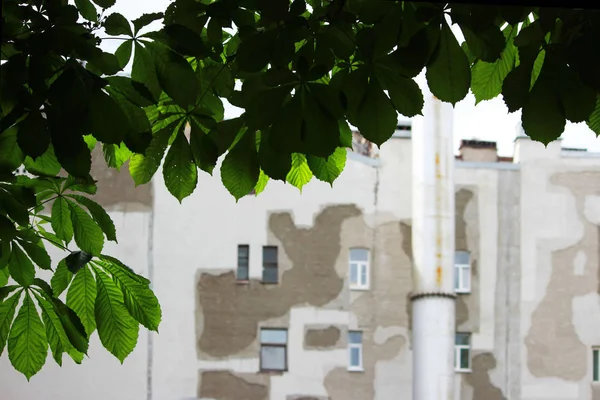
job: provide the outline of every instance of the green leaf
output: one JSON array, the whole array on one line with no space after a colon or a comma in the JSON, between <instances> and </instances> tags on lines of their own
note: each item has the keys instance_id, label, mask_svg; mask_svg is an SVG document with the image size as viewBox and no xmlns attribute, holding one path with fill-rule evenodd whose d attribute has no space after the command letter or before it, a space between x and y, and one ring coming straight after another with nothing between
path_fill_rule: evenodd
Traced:
<instances>
[{"instance_id":1,"label":"green leaf","mask_svg":"<svg viewBox=\"0 0 600 400\"><path fill-rule=\"evenodd\" d=\"M41 370L46 360L48 344L44 329L44 325L40 319L34 304L29 294L30 293L26 293L23 303L13 323L8 340L8 353L9 359L14 368L25 375L28 380L34 375Z\"/></svg>"},{"instance_id":2,"label":"green leaf","mask_svg":"<svg viewBox=\"0 0 600 400\"><path fill-rule=\"evenodd\" d=\"M96 282L92 273L88 267L84 267L80 271L76 273L67 293L66 301L68 307L75 311L82 323L88 336L89 337L96 328L95 309L95 302L97 294Z\"/></svg>"},{"instance_id":3,"label":"green leaf","mask_svg":"<svg viewBox=\"0 0 600 400\"><path fill-rule=\"evenodd\" d=\"M132 157L133 153L122 143L120 145L108 144L103 144L103 152L104 158L108 166L117 169L117 171L120 171L121 166Z\"/></svg>"},{"instance_id":4,"label":"green leaf","mask_svg":"<svg viewBox=\"0 0 600 400\"><path fill-rule=\"evenodd\" d=\"M398 120L396 110L388 98L383 91L377 79L371 78L369 83L363 100L357 112L355 120L355 124L363 136L370 141L378 145L382 144L390 138L396 129Z\"/></svg>"},{"instance_id":5,"label":"green leaf","mask_svg":"<svg viewBox=\"0 0 600 400\"><path fill-rule=\"evenodd\" d=\"M242 137L226 156L221 166L221 179L224 185L231 194L235 197L236 201L250 193L255 187L259 177L260 169L256 147L255 136L252 131L246 131Z\"/></svg>"},{"instance_id":6,"label":"green leaf","mask_svg":"<svg viewBox=\"0 0 600 400\"><path fill-rule=\"evenodd\" d=\"M1 237L0 246L0 270L4 270L8 265L8 262L10 258L11 252L11 241L14 237L13 235L13 238L9 239L5 239ZM0 221L2 221L2 217L0 217ZM16 235L16 231L15 229L15 233Z\"/></svg>"},{"instance_id":7,"label":"green leaf","mask_svg":"<svg viewBox=\"0 0 600 400\"><path fill-rule=\"evenodd\" d=\"M433 95L443 101L455 104L466 96L468 92L470 84L471 76L468 59L466 55L458 43L448 24L443 19L439 42L428 64L426 75L428 85Z\"/></svg>"},{"instance_id":8,"label":"green leaf","mask_svg":"<svg viewBox=\"0 0 600 400\"><path fill-rule=\"evenodd\" d=\"M42 269L51 270L51 261L50 257L45 249L42 241L39 241L38 244L29 243L24 241L19 241L19 243L32 260Z\"/></svg>"},{"instance_id":9,"label":"green leaf","mask_svg":"<svg viewBox=\"0 0 600 400\"><path fill-rule=\"evenodd\" d=\"M93 2L102 8L105 9L112 7L115 4L116 0L92 0Z\"/></svg>"},{"instance_id":10,"label":"green leaf","mask_svg":"<svg viewBox=\"0 0 600 400\"><path fill-rule=\"evenodd\" d=\"M520 64L511 71L506 77L502 85L502 95L509 112L513 112L523 107L529 95L529 85L531 78L531 71L525 64Z\"/></svg>"},{"instance_id":11,"label":"green leaf","mask_svg":"<svg viewBox=\"0 0 600 400\"><path fill-rule=\"evenodd\" d=\"M560 99L566 118L570 121L576 123L586 121L590 116L594 110L596 105L596 94L595 90L581 82L577 74L570 68L565 65L561 72L554 81L558 86Z\"/></svg>"},{"instance_id":12,"label":"green leaf","mask_svg":"<svg viewBox=\"0 0 600 400\"><path fill-rule=\"evenodd\" d=\"M258 195L263 192L267 185L269 181L269 176L268 176L264 173L262 169L261 168L258 181L254 189L255 195Z\"/></svg>"},{"instance_id":13,"label":"green leaf","mask_svg":"<svg viewBox=\"0 0 600 400\"><path fill-rule=\"evenodd\" d=\"M89 211L91 215L94 220L102 230L106 236L108 240L112 241L117 242L116 235L116 231L114 223L106 211L99 204L92 200L86 197L78 195L69 195L69 197L73 198L80 204L86 207Z\"/></svg>"},{"instance_id":14,"label":"green leaf","mask_svg":"<svg viewBox=\"0 0 600 400\"><path fill-rule=\"evenodd\" d=\"M40 113L36 112L30 112L28 116L19 124L17 140L19 148L28 156L35 159L45 153L50 143L50 135L47 127L47 123Z\"/></svg>"},{"instance_id":15,"label":"green leaf","mask_svg":"<svg viewBox=\"0 0 600 400\"><path fill-rule=\"evenodd\" d=\"M79 353L71 344L64 328L53 304L49 301L36 293L35 296L41 309L42 318L45 328L46 337L52 353L53 357L58 365L62 366L62 355L65 351L70 354ZM78 354L82 358L83 354Z\"/></svg>"},{"instance_id":16,"label":"green leaf","mask_svg":"<svg viewBox=\"0 0 600 400\"><path fill-rule=\"evenodd\" d=\"M8 241L14 239L17 233L14 223L4 216L0 214L0 239Z\"/></svg>"},{"instance_id":17,"label":"green leaf","mask_svg":"<svg viewBox=\"0 0 600 400\"><path fill-rule=\"evenodd\" d=\"M55 308L71 344L77 351L77 353L70 352L69 354L76 363L81 363L82 358L78 352L86 354L89 346L89 342L84 327L76 313L68 307L58 298L54 298L53 301Z\"/></svg>"},{"instance_id":18,"label":"green leaf","mask_svg":"<svg viewBox=\"0 0 600 400\"><path fill-rule=\"evenodd\" d=\"M126 271L113 264L102 262L100 265L112 275L113 279L122 292L125 306L133 318L150 330L157 331L161 320L161 311L159 303L156 297L148 285L132 278Z\"/></svg>"},{"instance_id":19,"label":"green leaf","mask_svg":"<svg viewBox=\"0 0 600 400\"><path fill-rule=\"evenodd\" d=\"M159 45L154 44L148 46L152 51L158 81L163 90L180 106L186 109L195 104L199 91L198 84L195 73L190 64L182 57L176 53Z\"/></svg>"},{"instance_id":20,"label":"green leaf","mask_svg":"<svg viewBox=\"0 0 600 400\"><path fill-rule=\"evenodd\" d=\"M73 202L67 200L70 211L71 219L74 230L74 238L78 247L85 252L95 256L100 255L104 244L104 237L101 229L91 217L83 209Z\"/></svg>"},{"instance_id":21,"label":"green leaf","mask_svg":"<svg viewBox=\"0 0 600 400\"><path fill-rule=\"evenodd\" d=\"M190 146L184 134L183 129L180 129L176 137L167 154L163 168L163 175L166 186L170 193L177 198L180 202L194 191L197 183L197 170Z\"/></svg>"},{"instance_id":22,"label":"green leaf","mask_svg":"<svg viewBox=\"0 0 600 400\"><path fill-rule=\"evenodd\" d=\"M339 94L336 89L320 84L308 84L309 90L304 89L301 91L302 105L302 111L304 122L301 127L301 139L305 145L306 152L315 155L325 157L331 154L339 145L339 128L337 119L343 115L343 110L340 106L336 107L335 101L339 102ZM321 103L318 99L328 99ZM328 104L329 108L325 105L323 103ZM335 112L340 112L337 116ZM333 93L326 89L330 89Z\"/></svg>"},{"instance_id":23,"label":"green leaf","mask_svg":"<svg viewBox=\"0 0 600 400\"><path fill-rule=\"evenodd\" d=\"M104 261L104 264L109 264L114 266L114 268L119 268L122 272L127 274L130 278L136 281L145 285L149 285L150 281L144 277L135 273L131 268L124 264L119 260L111 256L105 255L104 254L100 256L100 260Z\"/></svg>"},{"instance_id":24,"label":"green leaf","mask_svg":"<svg viewBox=\"0 0 600 400\"><path fill-rule=\"evenodd\" d=\"M0 288L2 288L3 289L8 282L10 275L8 268L3 268L5 269L0 269ZM1 297L0 295L0 301L4 300L3 299L2 295Z\"/></svg>"},{"instance_id":25,"label":"green leaf","mask_svg":"<svg viewBox=\"0 0 600 400\"><path fill-rule=\"evenodd\" d=\"M247 38L241 42L236 53L236 57L235 59L241 71L248 72L257 72L266 67L269 62L274 43L275 36L273 35L274 31L271 32L259 33Z\"/></svg>"},{"instance_id":26,"label":"green leaf","mask_svg":"<svg viewBox=\"0 0 600 400\"><path fill-rule=\"evenodd\" d=\"M52 220L51 225L54 232L60 239L66 242L70 242L73 236L73 225L71 221L69 206L66 199L62 197L58 197L54 202L52 207L51 216Z\"/></svg>"},{"instance_id":27,"label":"green leaf","mask_svg":"<svg viewBox=\"0 0 600 400\"><path fill-rule=\"evenodd\" d=\"M560 136L564 130L566 123L564 112L561 106L559 98L553 89L551 81L541 76L537 81L534 87L523 106L522 115L522 126L526 134L534 140L542 142L546 145Z\"/></svg>"},{"instance_id":28,"label":"green leaf","mask_svg":"<svg viewBox=\"0 0 600 400\"><path fill-rule=\"evenodd\" d=\"M312 179L313 175L307 162L306 157L302 154L296 153L292 153L292 166L286 178L287 182L298 188L301 192L304 185L306 184Z\"/></svg>"},{"instance_id":29,"label":"green leaf","mask_svg":"<svg viewBox=\"0 0 600 400\"><path fill-rule=\"evenodd\" d=\"M93 257L92 255L87 253L83 251L74 251L66 257L64 260L68 269L71 273L75 274L87 264Z\"/></svg>"},{"instance_id":30,"label":"green leaf","mask_svg":"<svg viewBox=\"0 0 600 400\"><path fill-rule=\"evenodd\" d=\"M133 33L129 24L128 20L122 15L118 13L113 13L107 17L103 25L107 34L115 36L120 35L126 35L133 36Z\"/></svg>"},{"instance_id":31,"label":"green leaf","mask_svg":"<svg viewBox=\"0 0 600 400\"><path fill-rule=\"evenodd\" d=\"M196 123L191 123L190 142L190 148L196 165L203 170L211 174L216 164L219 154L217 146L213 141Z\"/></svg>"},{"instance_id":32,"label":"green leaf","mask_svg":"<svg viewBox=\"0 0 600 400\"><path fill-rule=\"evenodd\" d=\"M348 124L345 120L346 119L342 119L338 121L338 125L340 130L340 144L345 147L348 148L352 149L353 145L352 141L353 137L352 132Z\"/></svg>"},{"instance_id":33,"label":"green leaf","mask_svg":"<svg viewBox=\"0 0 600 400\"><path fill-rule=\"evenodd\" d=\"M90 98L90 111L89 115L90 129L91 134L97 139L104 143L119 144L125 139L129 126L129 120L123 110L115 100L107 94L102 91L96 91Z\"/></svg>"},{"instance_id":34,"label":"green leaf","mask_svg":"<svg viewBox=\"0 0 600 400\"><path fill-rule=\"evenodd\" d=\"M69 270L66 263L66 259L64 259L59 262L54 274L51 279L51 285L53 292L53 296L57 297L68 287L73 277L73 275Z\"/></svg>"},{"instance_id":35,"label":"green leaf","mask_svg":"<svg viewBox=\"0 0 600 400\"><path fill-rule=\"evenodd\" d=\"M471 72L471 88L476 100L476 104L482 101L494 98L501 93L504 80L509 73L514 68L517 54L517 49L511 41L517 31L517 27L512 27L508 35L506 47L502 53L499 59L492 63L481 61L477 61L473 66Z\"/></svg>"},{"instance_id":36,"label":"green leaf","mask_svg":"<svg viewBox=\"0 0 600 400\"><path fill-rule=\"evenodd\" d=\"M600 136L600 95L598 95L597 98L595 108L589 118L586 122L589 128L598 136Z\"/></svg>"},{"instance_id":37,"label":"green leaf","mask_svg":"<svg viewBox=\"0 0 600 400\"><path fill-rule=\"evenodd\" d=\"M146 151L146 155L136 154L132 155L129 165L129 171L136 185L136 186L147 183L150 181L158 169L160 165L170 137L173 131L173 126L169 126L154 134L151 142Z\"/></svg>"},{"instance_id":38,"label":"green leaf","mask_svg":"<svg viewBox=\"0 0 600 400\"><path fill-rule=\"evenodd\" d=\"M492 63L496 61L505 47L505 38L499 27L495 25L491 25L482 30L474 29L462 23L461 28L469 48L475 56L483 61Z\"/></svg>"},{"instance_id":39,"label":"green leaf","mask_svg":"<svg viewBox=\"0 0 600 400\"><path fill-rule=\"evenodd\" d=\"M33 283L35 276L35 268L32 262L16 243L13 241L11 256L9 260L9 269L11 277L22 286L27 287Z\"/></svg>"},{"instance_id":40,"label":"green leaf","mask_svg":"<svg viewBox=\"0 0 600 400\"><path fill-rule=\"evenodd\" d=\"M280 180L285 182L287 175L291 168L291 154L274 149L270 142L271 142L271 130L266 130L261 131L261 137L259 149L259 157L261 172L264 173L273 179ZM260 176L259 178L259 184L260 182Z\"/></svg>"},{"instance_id":41,"label":"green leaf","mask_svg":"<svg viewBox=\"0 0 600 400\"><path fill-rule=\"evenodd\" d=\"M138 18L132 21L132 22L134 26L134 34L135 32L136 36L140 29L146 26L156 20L158 20L164 17L164 13L151 13L147 14L144 14Z\"/></svg>"},{"instance_id":42,"label":"green leaf","mask_svg":"<svg viewBox=\"0 0 600 400\"><path fill-rule=\"evenodd\" d=\"M81 15L88 21L97 22L97 11L94 5L88 0L75 0L75 4Z\"/></svg>"},{"instance_id":43,"label":"green leaf","mask_svg":"<svg viewBox=\"0 0 600 400\"><path fill-rule=\"evenodd\" d=\"M335 179L340 175L344 168L347 156L347 150L342 147L338 147L333 154L326 158L318 157L309 155L307 158L307 162L312 172L317 179L331 184L332 185Z\"/></svg>"},{"instance_id":44,"label":"green leaf","mask_svg":"<svg viewBox=\"0 0 600 400\"><path fill-rule=\"evenodd\" d=\"M4 301L0 303L0 356L2 355L5 345L9 335L10 328L12 324L14 317L15 311L22 293L21 291L20 291Z\"/></svg>"},{"instance_id":45,"label":"green leaf","mask_svg":"<svg viewBox=\"0 0 600 400\"><path fill-rule=\"evenodd\" d=\"M531 73L531 78L530 89L532 89L540 74L544 63L546 51L542 48L537 55L533 64L533 67Z\"/></svg>"},{"instance_id":46,"label":"green leaf","mask_svg":"<svg viewBox=\"0 0 600 400\"><path fill-rule=\"evenodd\" d=\"M144 85L152 95L154 99L158 99L158 98L162 91L157 76L152 54L149 50L141 45L139 41L135 41L135 52L132 67L131 78L138 83L143 82Z\"/></svg>"},{"instance_id":47,"label":"green leaf","mask_svg":"<svg viewBox=\"0 0 600 400\"><path fill-rule=\"evenodd\" d=\"M122 293L113 281L103 272L96 270L96 276L97 294L95 306L95 311L98 334L103 346L119 359L122 363L127 356L132 352L137 342L139 327L137 323L130 315L125 307Z\"/></svg>"},{"instance_id":48,"label":"green leaf","mask_svg":"<svg viewBox=\"0 0 600 400\"><path fill-rule=\"evenodd\" d=\"M22 152L17 143L17 129L13 127L0 134L0 171L4 170L11 172L18 168L22 164L25 157L24 153Z\"/></svg>"},{"instance_id":49,"label":"green leaf","mask_svg":"<svg viewBox=\"0 0 600 400\"><path fill-rule=\"evenodd\" d=\"M34 160L30 157L25 157L24 164L27 171L33 174L40 175L55 176L61 171L61 166L56 157L54 151L52 144L49 145L45 153L40 156Z\"/></svg>"},{"instance_id":50,"label":"green leaf","mask_svg":"<svg viewBox=\"0 0 600 400\"><path fill-rule=\"evenodd\" d=\"M129 62L131 58L133 46L133 40L125 40L117 49L115 52L115 56L118 58L120 68L123 69Z\"/></svg>"},{"instance_id":51,"label":"green leaf","mask_svg":"<svg viewBox=\"0 0 600 400\"><path fill-rule=\"evenodd\" d=\"M375 72L384 89L386 89L394 106L399 113L407 117L412 117L421 114L424 102L423 95L417 83L412 79L404 77L391 71L380 68L376 68Z\"/></svg>"}]
</instances>

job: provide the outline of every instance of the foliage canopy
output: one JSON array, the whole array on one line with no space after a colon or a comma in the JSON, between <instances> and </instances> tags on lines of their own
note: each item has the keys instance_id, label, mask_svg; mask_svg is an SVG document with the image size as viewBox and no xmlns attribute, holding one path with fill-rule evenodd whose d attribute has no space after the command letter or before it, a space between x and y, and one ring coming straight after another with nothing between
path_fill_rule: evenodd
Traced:
<instances>
[{"instance_id":1,"label":"foliage canopy","mask_svg":"<svg viewBox=\"0 0 600 400\"><path fill-rule=\"evenodd\" d=\"M529 136L546 144L562 134L566 121L584 122L600 135L600 53L596 47L600 31L600 13L551 8L486 6L382 0L174 0L163 13L145 14L131 21L110 10L116 0L38 0L24 1L2 1L2 27L0 103L0 355L6 346L11 364L29 379L43 367L49 350L59 365L64 352L80 364L95 330L105 348L123 362L136 345L140 325L157 331L161 318L160 308L147 280L113 257L103 254L105 240L117 242L115 227L108 213L92 199L97 187L90 174L92 150L100 145L108 166L119 169L126 163L137 186L149 182L161 166L166 187L180 202L195 190L199 170L211 174L222 155L221 176L224 185L236 199L264 189L270 179L284 180L301 189L312 177L332 183L344 168L347 148L352 146L349 123L357 127L365 138L380 146L394 133L398 113L410 118L421 113L424 98L414 78L424 70L430 91L441 100L455 104L472 91L478 103L502 95L510 112L522 110L522 126ZM101 32L122 42L113 55L100 49ZM242 116L224 121L223 99L244 110ZM46 244L65 250L66 257L53 266ZM455 23L466 39L461 45L449 27ZM162 22L161 30L151 31L148 26L155 21ZM130 64L131 75L121 73ZM15 173L21 166L28 174Z\"/></svg>"}]
</instances>

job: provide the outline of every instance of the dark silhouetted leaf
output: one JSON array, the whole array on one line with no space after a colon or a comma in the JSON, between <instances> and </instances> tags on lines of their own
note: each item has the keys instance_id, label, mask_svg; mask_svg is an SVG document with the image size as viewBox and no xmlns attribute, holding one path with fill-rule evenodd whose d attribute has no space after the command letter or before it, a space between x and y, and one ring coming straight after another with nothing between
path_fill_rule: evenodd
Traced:
<instances>
[{"instance_id":1,"label":"dark silhouetted leaf","mask_svg":"<svg viewBox=\"0 0 600 400\"><path fill-rule=\"evenodd\" d=\"M249 130L243 136L226 156L221 166L221 179L224 185L231 194L238 200L252 191L258 181L260 169L254 134Z\"/></svg>"},{"instance_id":2,"label":"dark silhouetted leaf","mask_svg":"<svg viewBox=\"0 0 600 400\"><path fill-rule=\"evenodd\" d=\"M190 146L184 134L183 129L180 129L176 137L167 154L163 168L163 175L166 186L170 193L177 198L180 202L194 191L197 183L197 170Z\"/></svg>"},{"instance_id":3,"label":"dark silhouetted leaf","mask_svg":"<svg viewBox=\"0 0 600 400\"><path fill-rule=\"evenodd\" d=\"M471 76L468 59L455 37L447 23L443 22L438 45L429 62L426 75L428 85L433 95L441 100L455 104L466 96L468 92L470 84Z\"/></svg>"}]
</instances>

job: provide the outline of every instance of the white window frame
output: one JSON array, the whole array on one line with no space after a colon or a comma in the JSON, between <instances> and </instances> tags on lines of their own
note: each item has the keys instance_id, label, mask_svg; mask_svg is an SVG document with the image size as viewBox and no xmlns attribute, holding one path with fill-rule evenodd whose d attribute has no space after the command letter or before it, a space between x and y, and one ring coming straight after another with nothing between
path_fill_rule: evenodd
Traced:
<instances>
[{"instance_id":1,"label":"white window frame","mask_svg":"<svg viewBox=\"0 0 600 400\"><path fill-rule=\"evenodd\" d=\"M454 268L455 280L454 285L455 293L471 293L471 276L470 253L469 256L469 263L465 264L454 263ZM462 272L466 270L467 272L466 276L468 276L466 283L464 278L465 275Z\"/></svg>"},{"instance_id":2,"label":"white window frame","mask_svg":"<svg viewBox=\"0 0 600 400\"><path fill-rule=\"evenodd\" d=\"M348 366L347 370L354 372L364 372L363 361L363 332L356 330L348 331ZM359 365L351 365L352 355L351 357L352 349L359 349ZM361 342L359 343L350 343L350 333L356 333L360 334Z\"/></svg>"},{"instance_id":3,"label":"white window frame","mask_svg":"<svg viewBox=\"0 0 600 400\"><path fill-rule=\"evenodd\" d=\"M471 365L471 334L466 332L457 332L456 335L461 334L468 335L469 341L469 345L457 344L455 342L454 349L455 347L454 362L455 372L472 372ZM468 367L462 367L460 364L461 358L461 354L463 350L467 350L469 356L468 358L469 362L468 363Z\"/></svg>"},{"instance_id":4,"label":"white window frame","mask_svg":"<svg viewBox=\"0 0 600 400\"><path fill-rule=\"evenodd\" d=\"M592 381L595 383L600 383L600 347L593 347L592 350Z\"/></svg>"},{"instance_id":5,"label":"white window frame","mask_svg":"<svg viewBox=\"0 0 600 400\"><path fill-rule=\"evenodd\" d=\"M370 287L370 267L371 253L369 249L362 247L355 247L350 249L349 254L349 265L348 276L349 286L351 290L368 290ZM367 253L367 261L359 260L352 260L351 255L353 250L365 250ZM357 271L357 282L352 282L351 278L352 276L352 269L353 265L356 265ZM364 271L365 281L362 283L363 269Z\"/></svg>"},{"instance_id":6,"label":"white window frame","mask_svg":"<svg viewBox=\"0 0 600 400\"><path fill-rule=\"evenodd\" d=\"M287 328L268 328L259 328L260 349L259 358L259 368L261 372L284 372L288 371L288 349L289 333ZM280 348L284 349L284 369L275 368L277 369L267 368L263 367L263 348ZM262 333L266 331L277 331L285 334L285 342L275 342L267 341L263 340Z\"/></svg>"}]
</instances>

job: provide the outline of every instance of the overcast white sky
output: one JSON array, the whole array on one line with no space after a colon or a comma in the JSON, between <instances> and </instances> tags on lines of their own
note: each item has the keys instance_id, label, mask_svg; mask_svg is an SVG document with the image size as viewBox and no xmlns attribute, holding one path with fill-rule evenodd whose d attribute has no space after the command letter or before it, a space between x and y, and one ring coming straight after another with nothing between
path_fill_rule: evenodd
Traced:
<instances>
[{"instance_id":1,"label":"overcast white sky","mask_svg":"<svg viewBox=\"0 0 600 400\"><path fill-rule=\"evenodd\" d=\"M477 139L497 142L499 155L512 157L514 140L517 133L517 127L520 123L520 112L509 114L503 102L501 97L475 105L475 97L470 94L465 99L456 105L454 116L454 131L455 145L457 149L461 139ZM586 148L590 151L600 152L600 138L596 138L595 134L583 123L576 124L568 123L563 138L563 147ZM143 1L125 0L117 0L117 4L106 13L118 12L130 19L136 18L144 13L159 12L164 11L170 2L169 0L147 0ZM103 41L102 47L107 51L114 51L120 42L116 40ZM239 109L226 105L226 118L231 118L239 115ZM418 84L425 85L424 79ZM160 29L160 24L153 25Z\"/></svg>"}]
</instances>

